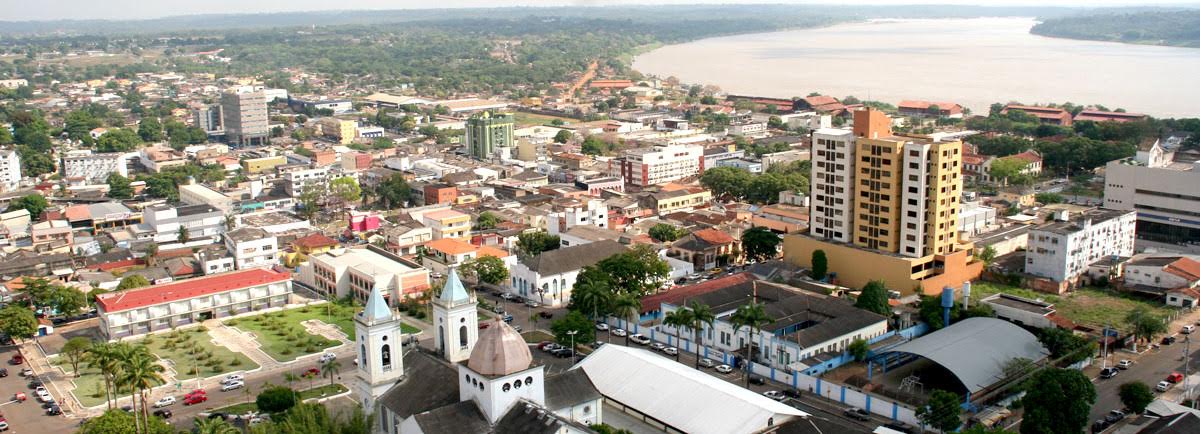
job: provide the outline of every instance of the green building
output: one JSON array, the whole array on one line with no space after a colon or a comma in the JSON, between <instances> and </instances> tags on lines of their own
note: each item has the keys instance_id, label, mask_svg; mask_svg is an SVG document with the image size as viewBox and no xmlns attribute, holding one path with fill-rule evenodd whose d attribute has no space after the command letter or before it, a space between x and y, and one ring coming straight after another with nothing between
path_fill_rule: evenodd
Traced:
<instances>
[{"instance_id":1,"label":"green building","mask_svg":"<svg viewBox=\"0 0 1200 434\"><path fill-rule=\"evenodd\" d=\"M506 148L511 149L515 147L514 128L514 117L510 114L493 114L489 112L483 112L468 119L466 125L466 141L470 155L474 158L482 160L489 160L495 157L497 148Z\"/></svg>"}]
</instances>

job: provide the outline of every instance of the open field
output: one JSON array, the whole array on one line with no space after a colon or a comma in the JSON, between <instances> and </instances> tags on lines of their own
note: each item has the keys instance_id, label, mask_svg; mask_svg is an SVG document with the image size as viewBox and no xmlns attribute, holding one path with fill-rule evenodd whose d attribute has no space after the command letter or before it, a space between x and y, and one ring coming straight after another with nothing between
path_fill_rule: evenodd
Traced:
<instances>
[{"instance_id":1,"label":"open field","mask_svg":"<svg viewBox=\"0 0 1200 434\"><path fill-rule=\"evenodd\" d=\"M517 111L513 113L514 119L517 126L545 125L557 119L567 123L574 123L579 121L575 119L563 117L559 117L537 114Z\"/></svg>"},{"instance_id":2,"label":"open field","mask_svg":"<svg viewBox=\"0 0 1200 434\"><path fill-rule=\"evenodd\" d=\"M224 323L252 333L258 337L263 350L278 361L289 361L306 354L311 354L336 345L337 342L307 333L301 323L310 320L318 320L335 326L351 340L355 337L353 317L362 307L354 305L348 305L341 303L325 303L229 320ZM402 331L409 334L416 333L420 330L402 322Z\"/></svg>"},{"instance_id":3,"label":"open field","mask_svg":"<svg viewBox=\"0 0 1200 434\"><path fill-rule=\"evenodd\" d=\"M1117 292L1106 288L1081 288L1066 295L1060 296L987 282L977 282L972 285L971 298L976 302L986 297L999 292L1030 299L1038 299L1053 304L1058 313L1078 324L1099 328L1108 325L1128 332L1124 319L1127 313L1140 306L1148 308L1156 315L1164 316L1172 313L1173 309L1164 306L1160 303Z\"/></svg>"},{"instance_id":4,"label":"open field","mask_svg":"<svg viewBox=\"0 0 1200 434\"><path fill-rule=\"evenodd\" d=\"M335 383L332 387L330 384L318 385L310 389L304 390L299 392L301 401L314 398L319 398L323 396L330 396L342 393L348 390L344 385ZM257 405L252 401L247 403L242 403L220 408L213 411L234 415L244 414L251 411L258 411Z\"/></svg>"}]
</instances>

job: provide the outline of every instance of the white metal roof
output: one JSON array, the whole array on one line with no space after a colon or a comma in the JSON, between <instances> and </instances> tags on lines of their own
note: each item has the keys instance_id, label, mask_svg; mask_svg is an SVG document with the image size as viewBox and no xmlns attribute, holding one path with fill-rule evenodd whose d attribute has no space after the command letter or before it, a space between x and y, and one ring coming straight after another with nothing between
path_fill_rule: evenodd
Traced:
<instances>
[{"instance_id":1,"label":"white metal roof","mask_svg":"<svg viewBox=\"0 0 1200 434\"><path fill-rule=\"evenodd\" d=\"M591 354L572 369L582 368L602 395L682 431L694 434L734 434L759 432L771 425L778 426L797 417L807 417L808 413L778 402L665 357L644 350L614 345L606 345Z\"/></svg>"},{"instance_id":2,"label":"white metal roof","mask_svg":"<svg viewBox=\"0 0 1200 434\"><path fill-rule=\"evenodd\" d=\"M975 317L963 320L950 326L893 348L887 351L915 354L930 360L942 366L958 378L968 390L973 393L986 388L1004 377L1003 368L1006 363L1015 358L1024 358L1034 361L1040 360L1049 354L1033 334L1012 323L999 319L983 317Z\"/></svg>"}]
</instances>

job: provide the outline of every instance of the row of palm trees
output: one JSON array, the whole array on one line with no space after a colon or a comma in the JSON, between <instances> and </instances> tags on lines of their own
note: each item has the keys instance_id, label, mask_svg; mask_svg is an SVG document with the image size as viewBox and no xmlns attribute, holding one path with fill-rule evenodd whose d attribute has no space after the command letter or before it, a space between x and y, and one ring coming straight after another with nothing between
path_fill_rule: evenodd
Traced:
<instances>
[{"instance_id":1,"label":"row of palm trees","mask_svg":"<svg viewBox=\"0 0 1200 434\"><path fill-rule=\"evenodd\" d=\"M100 371L104 379L106 404L110 411L123 391L129 391L133 401L135 428L135 434L143 432L148 426L150 415L149 391L155 386L162 383L164 369L146 346L120 342L95 342L89 349L85 361L89 367Z\"/></svg>"},{"instance_id":2,"label":"row of palm trees","mask_svg":"<svg viewBox=\"0 0 1200 434\"><path fill-rule=\"evenodd\" d=\"M699 364L700 357L699 348L702 344L702 338L697 340L697 333L706 328L711 328L716 320L715 315L709 306L700 303L693 300L687 307L683 307L667 313L664 317L663 323L680 331L691 330L693 337L692 341L697 345L696 369L700 369ZM747 358L753 360L755 335L761 332L762 327L775 321L764 312L763 305L753 302L739 307L730 318L730 322L736 332L744 328L748 329L749 337L747 344ZM746 381L749 388L750 372L750 364L746 362Z\"/></svg>"}]
</instances>

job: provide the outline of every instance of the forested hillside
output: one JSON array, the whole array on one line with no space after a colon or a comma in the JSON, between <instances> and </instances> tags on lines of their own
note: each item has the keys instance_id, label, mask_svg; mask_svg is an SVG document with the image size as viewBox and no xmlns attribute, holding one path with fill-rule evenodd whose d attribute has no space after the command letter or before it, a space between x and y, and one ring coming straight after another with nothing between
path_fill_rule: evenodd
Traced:
<instances>
[{"instance_id":1,"label":"forested hillside","mask_svg":"<svg viewBox=\"0 0 1200 434\"><path fill-rule=\"evenodd\" d=\"M1045 36L1142 44L1200 47L1200 10L1192 9L1183 10L1161 10L1126 13L1101 13L1048 19L1032 28L1031 33Z\"/></svg>"}]
</instances>

